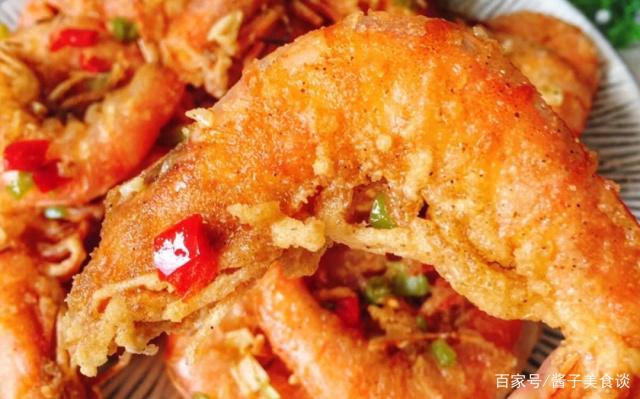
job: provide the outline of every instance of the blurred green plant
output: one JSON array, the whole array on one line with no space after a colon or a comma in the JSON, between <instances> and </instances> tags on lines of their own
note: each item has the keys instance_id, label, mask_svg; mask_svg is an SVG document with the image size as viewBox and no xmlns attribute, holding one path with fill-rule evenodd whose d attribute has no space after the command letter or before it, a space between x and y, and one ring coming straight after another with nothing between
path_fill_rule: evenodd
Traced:
<instances>
[{"instance_id":1,"label":"blurred green plant","mask_svg":"<svg viewBox=\"0 0 640 399\"><path fill-rule=\"evenodd\" d=\"M608 38L615 47L620 48L627 47L640 42L640 0L571 0L573 4L582 10Z\"/></svg>"}]
</instances>

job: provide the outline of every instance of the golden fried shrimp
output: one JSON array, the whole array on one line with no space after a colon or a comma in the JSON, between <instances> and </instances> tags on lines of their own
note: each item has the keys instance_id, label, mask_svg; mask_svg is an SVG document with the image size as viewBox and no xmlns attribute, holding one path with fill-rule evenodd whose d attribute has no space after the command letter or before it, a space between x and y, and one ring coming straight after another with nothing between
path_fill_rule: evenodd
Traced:
<instances>
[{"instance_id":1,"label":"golden fried shrimp","mask_svg":"<svg viewBox=\"0 0 640 399\"><path fill-rule=\"evenodd\" d=\"M0 116L0 148L3 152L3 185L9 190L2 190L0 201L4 210L55 204L81 204L103 194L116 183L129 176L144 158L158 136L160 129L169 119L183 92L183 84L169 71L156 65L141 65L128 55L132 51L108 37L98 20L59 18L20 32L0 45L0 96L3 106Z\"/></svg>"},{"instance_id":2,"label":"golden fried shrimp","mask_svg":"<svg viewBox=\"0 0 640 399\"><path fill-rule=\"evenodd\" d=\"M243 68L255 59L261 58L282 45L311 30L335 23L350 14L358 11L379 10L387 10L397 12L409 12L430 13L434 11L425 4L398 5L391 1L372 1L304 0L286 1L244 0L232 2L224 0L191 0L187 5L184 13L170 22L168 31L160 44L163 60L168 66L178 73L183 80L197 87L203 86L212 95L217 98L221 97L240 76Z\"/></svg>"},{"instance_id":3,"label":"golden fried shrimp","mask_svg":"<svg viewBox=\"0 0 640 399\"><path fill-rule=\"evenodd\" d=\"M217 0L197 0L189 1L183 14L170 23L166 36L162 39L161 48L163 61L172 69L177 72L181 79L197 87L204 86L210 94L216 97L220 97L228 90L229 80L229 71L233 63L232 59L238 51L237 39L242 22L249 16L258 13L261 6L266 6L269 2L257 0L245 0L233 2ZM283 8L271 8L265 12L264 24L273 24L282 16ZM259 35L265 34L258 31Z\"/></svg>"},{"instance_id":4,"label":"golden fried shrimp","mask_svg":"<svg viewBox=\"0 0 640 399\"><path fill-rule=\"evenodd\" d=\"M115 69L121 74L129 75L142 65L143 58L137 45L133 43L125 43L118 41L99 19L87 17L69 17L60 15L29 27L18 29L2 42L2 49L31 68L32 73L25 73L25 79L35 74L39 80L39 84L46 93L52 91L64 81L82 72L86 75L111 72ZM68 45L68 41L74 37L68 29L76 29L76 38L81 38L85 35L87 42L78 46ZM7 68L4 74L8 74L12 71ZM29 91L29 96L36 96Z\"/></svg>"},{"instance_id":5,"label":"golden fried shrimp","mask_svg":"<svg viewBox=\"0 0 640 399\"><path fill-rule=\"evenodd\" d=\"M182 321L195 322L197 309L215 309L217 304L260 275L275 261L317 257L330 240L375 253L390 253L432 265L459 292L488 314L505 319L541 320L564 331L569 345L591 355L598 373L640 372L640 319L635 284L640 276L640 229L617 195L615 185L596 175L596 160L546 105L523 75L503 56L495 41L478 37L466 28L438 20L381 14L355 15L329 28L309 33L247 69L239 83L213 108L191 112L198 122L190 130L190 139L141 176L110 193L101 242L90 263L76 279L68 300L65 344L84 373L93 374L115 344L136 352L149 352L148 339ZM353 194L369 187L382 195L375 208L377 228L351 216ZM615 397L617 391L596 393Z\"/></svg>"},{"instance_id":6,"label":"golden fried shrimp","mask_svg":"<svg viewBox=\"0 0 640 399\"><path fill-rule=\"evenodd\" d=\"M116 17L125 17L135 22L147 46L152 49L165 65L175 71L183 81L197 87L204 87L208 93L217 98L221 97L239 77L244 66L254 59L262 57L281 45L292 41L300 35L322 26L331 24L356 11L372 9L410 12L410 6L400 6L388 1L326 1L304 0L289 1L243 0L234 2L226 0L182 0L165 4L161 2L133 2L120 0L110 0L102 2L67 0L44 0L48 8L70 15L98 15L107 20ZM412 12L430 12L431 8L416 4ZM41 8L36 2L33 6L34 12Z\"/></svg>"},{"instance_id":7,"label":"golden fried shrimp","mask_svg":"<svg viewBox=\"0 0 640 399\"><path fill-rule=\"evenodd\" d=\"M480 311L458 295L429 268L419 266L411 279L423 283L406 285L410 265L399 261L387 261L384 256L367 254L334 246L322 257L319 270L305 282L288 279L274 268L236 303L220 322L219 326L199 341L187 335L171 336L166 354L168 370L175 384L187 399L198 392L220 399L247 397L272 389L282 398L390 397L496 397L498 393L494 380L496 374L516 372L517 358L524 359L531 350L529 342L537 338L519 321L504 321L493 318ZM406 375L407 379L394 379L398 373ZM196 351L189 357L188 347Z\"/></svg>"},{"instance_id":8,"label":"golden fried shrimp","mask_svg":"<svg viewBox=\"0 0 640 399\"><path fill-rule=\"evenodd\" d=\"M117 18L134 23L135 39L141 38L147 44L156 43L162 39L166 32L171 21L175 20L184 12L190 0L155 1L151 0L134 1L126 0L30 0L20 17L19 25L27 27L44 20L60 15L75 17L87 17L95 19L101 19L108 27ZM155 47L151 46L150 50L157 51Z\"/></svg>"},{"instance_id":9,"label":"golden fried shrimp","mask_svg":"<svg viewBox=\"0 0 640 399\"><path fill-rule=\"evenodd\" d=\"M2 380L0 387L0 399L27 398L83 398L87 395L77 375L56 353L55 345L56 337L56 317L64 297L63 291L55 280L40 273L38 267L28 255L18 251L5 251L0 254L0 373Z\"/></svg>"},{"instance_id":10,"label":"golden fried shrimp","mask_svg":"<svg viewBox=\"0 0 640 399\"><path fill-rule=\"evenodd\" d=\"M244 358L246 364L256 365L253 358L246 358L238 354L238 350L227 342L224 335L216 331L207 336L197 347L194 356L196 360L192 362L188 354L188 349L193 343L192 337L188 335L170 335L165 350L169 376L177 390L186 398L191 398L200 392L211 398L226 399L239 399L253 396L244 394L236 381L243 381L237 374L239 363ZM279 358L270 359L262 368L268 377L259 381L268 383L267 387L276 391L280 398L295 399L312 399L300 384L293 384L289 382L290 373ZM261 342L259 338L254 337L245 327L241 327L237 330L233 330L228 334L247 335L254 342ZM264 377L260 374L258 378Z\"/></svg>"},{"instance_id":11,"label":"golden fried shrimp","mask_svg":"<svg viewBox=\"0 0 640 399\"><path fill-rule=\"evenodd\" d=\"M515 35L500 33L495 33L494 37L500 42L505 53L518 69L527 77L540 93L543 99L577 136L583 133L591 108L593 93L590 88L577 74L572 67L555 53L536 43Z\"/></svg>"},{"instance_id":12,"label":"golden fried shrimp","mask_svg":"<svg viewBox=\"0 0 640 399\"><path fill-rule=\"evenodd\" d=\"M474 333L450 346L456 353L456 363L442 367L429 353L408 354L402 351L391 352L371 350L369 343L354 330L346 327L335 314L321 308L299 281L285 279L275 268L266 274L258 315L261 326L275 353L282 358L312 397L324 399L339 397L348 398L414 398L447 396L453 398L496 398L495 375L513 370L516 363L515 358ZM434 334L434 340L441 334Z\"/></svg>"},{"instance_id":13,"label":"golden fried shrimp","mask_svg":"<svg viewBox=\"0 0 640 399\"><path fill-rule=\"evenodd\" d=\"M311 398L300 384L289 384L291 374L281 360L272 353L259 328L256 311L258 288L253 288L233 304L216 329L212 329L204 338L198 340L188 333L169 335L165 352L165 359L169 376L177 389L187 399L198 393L203 393L212 398L225 399L253 397L255 386L248 386L251 371L245 368L249 364L258 368L255 373L259 388L274 389L282 398L293 399L306 399ZM261 368L267 375L260 373ZM192 347L194 352L190 354Z\"/></svg>"},{"instance_id":14,"label":"golden fried shrimp","mask_svg":"<svg viewBox=\"0 0 640 399\"><path fill-rule=\"evenodd\" d=\"M516 13L500 16L487 22L487 24L493 31L520 37L539 44L553 52L574 68L575 71L591 92L595 94L600 80L600 69L598 51L594 44L579 28L554 17L534 12L523 11Z\"/></svg>"},{"instance_id":15,"label":"golden fried shrimp","mask_svg":"<svg viewBox=\"0 0 640 399\"><path fill-rule=\"evenodd\" d=\"M102 216L101 206L90 205L80 208L49 208L42 214L33 210L16 213L0 212L0 355L2 359L0 363L0 398L61 398L68 399L85 397L88 392L75 369L70 366L67 354L55 345L60 331L56 331L57 316L63 304L64 292L59 282L67 280L80 269L86 258L85 240L96 233L97 222Z\"/></svg>"},{"instance_id":16,"label":"golden fried shrimp","mask_svg":"<svg viewBox=\"0 0 640 399\"><path fill-rule=\"evenodd\" d=\"M87 250L92 247L91 242L96 240L100 222L104 213L101 205L94 204L81 207L51 207L38 212L34 210L11 213L7 212L0 213L0 251L11 250L18 250L27 251L38 265L41 273L64 282L68 280L79 271L87 256Z\"/></svg>"}]
</instances>

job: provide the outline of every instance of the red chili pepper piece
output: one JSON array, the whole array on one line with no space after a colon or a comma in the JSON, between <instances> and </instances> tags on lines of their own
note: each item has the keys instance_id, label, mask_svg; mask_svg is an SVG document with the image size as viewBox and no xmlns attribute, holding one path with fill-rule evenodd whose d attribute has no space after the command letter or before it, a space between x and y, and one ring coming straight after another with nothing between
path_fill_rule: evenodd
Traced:
<instances>
[{"instance_id":1,"label":"red chili pepper piece","mask_svg":"<svg viewBox=\"0 0 640 399\"><path fill-rule=\"evenodd\" d=\"M154 265L158 270L159 277L173 285L180 296L195 292L203 288L215 278L218 270L218 255L207 238L204 222L201 215L194 214L171 227L155 237L153 259Z\"/></svg>"},{"instance_id":2,"label":"red chili pepper piece","mask_svg":"<svg viewBox=\"0 0 640 399\"><path fill-rule=\"evenodd\" d=\"M335 303L335 312L338 317L347 325L353 327L358 326L360 322L360 305L359 300L357 296L350 296L338 299Z\"/></svg>"},{"instance_id":3,"label":"red chili pepper piece","mask_svg":"<svg viewBox=\"0 0 640 399\"><path fill-rule=\"evenodd\" d=\"M90 29L68 28L59 31L52 37L50 45L50 50L54 52L68 46L71 47L89 47L94 45L98 42L99 35L98 31Z\"/></svg>"},{"instance_id":4,"label":"red chili pepper piece","mask_svg":"<svg viewBox=\"0 0 640 399\"><path fill-rule=\"evenodd\" d=\"M44 164L46 160L46 154L50 144L50 142L46 140L23 140L11 143L4 149L4 166L6 170L15 170L27 172L33 172Z\"/></svg>"},{"instance_id":5,"label":"red chili pepper piece","mask_svg":"<svg viewBox=\"0 0 640 399\"><path fill-rule=\"evenodd\" d=\"M108 61L98 57L94 56L86 56L85 54L81 54L80 59L80 64L82 69L88 72L95 73L105 72L111 70L111 65Z\"/></svg>"},{"instance_id":6,"label":"red chili pepper piece","mask_svg":"<svg viewBox=\"0 0 640 399\"><path fill-rule=\"evenodd\" d=\"M33 179L35 184L40 191L44 193L51 191L63 185L72 179L66 177L60 176L58 169L58 161L53 161L42 166L33 172Z\"/></svg>"}]
</instances>

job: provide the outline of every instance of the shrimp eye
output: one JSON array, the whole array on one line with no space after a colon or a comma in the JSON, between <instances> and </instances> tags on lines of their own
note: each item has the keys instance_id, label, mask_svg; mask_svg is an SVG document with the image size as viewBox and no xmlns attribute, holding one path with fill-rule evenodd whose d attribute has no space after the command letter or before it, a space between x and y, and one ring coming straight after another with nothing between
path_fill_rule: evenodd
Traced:
<instances>
[{"instance_id":1,"label":"shrimp eye","mask_svg":"<svg viewBox=\"0 0 640 399\"><path fill-rule=\"evenodd\" d=\"M171 227L154 238L154 245L153 262L158 271L159 278L172 284L180 295L184 295L195 292L210 283L215 277L218 271L217 253L208 240L203 219L200 214L194 214Z\"/></svg>"}]
</instances>

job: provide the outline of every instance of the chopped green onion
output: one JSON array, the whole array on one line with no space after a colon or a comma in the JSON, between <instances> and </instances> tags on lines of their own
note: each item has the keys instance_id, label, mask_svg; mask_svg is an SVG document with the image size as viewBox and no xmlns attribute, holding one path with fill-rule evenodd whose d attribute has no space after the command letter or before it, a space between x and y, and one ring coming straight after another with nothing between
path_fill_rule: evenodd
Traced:
<instances>
[{"instance_id":1,"label":"chopped green onion","mask_svg":"<svg viewBox=\"0 0 640 399\"><path fill-rule=\"evenodd\" d=\"M428 327L427 321L423 315L418 315L416 318L416 324L419 330L423 332L427 331Z\"/></svg>"},{"instance_id":2,"label":"chopped green onion","mask_svg":"<svg viewBox=\"0 0 640 399\"><path fill-rule=\"evenodd\" d=\"M387 266L388 271L387 275L391 280L394 294L404 297L421 297L427 295L430 290L430 285L425 275L411 275L407 273L407 267L403 262L397 261L388 261Z\"/></svg>"},{"instance_id":3,"label":"chopped green onion","mask_svg":"<svg viewBox=\"0 0 640 399\"><path fill-rule=\"evenodd\" d=\"M34 183L33 181L32 174L27 172L16 172L14 178L9 181L7 185L7 190L12 194L14 198L19 199L29 191L32 187Z\"/></svg>"},{"instance_id":4,"label":"chopped green onion","mask_svg":"<svg viewBox=\"0 0 640 399\"><path fill-rule=\"evenodd\" d=\"M65 218L67 214L67 210L65 207L61 206L51 206L44 209L44 216L48 219L56 220Z\"/></svg>"},{"instance_id":5,"label":"chopped green onion","mask_svg":"<svg viewBox=\"0 0 640 399\"><path fill-rule=\"evenodd\" d=\"M129 42L134 40L138 38L138 30L136 24L126 18L122 17L116 17L110 20L110 29L112 34L118 41L125 42Z\"/></svg>"},{"instance_id":6,"label":"chopped green onion","mask_svg":"<svg viewBox=\"0 0 640 399\"><path fill-rule=\"evenodd\" d=\"M369 223L372 227L380 229L389 229L395 227L395 223L389 214L387 207L387 203L385 195L382 192L376 195L372 204L372 207L369 218Z\"/></svg>"},{"instance_id":7,"label":"chopped green onion","mask_svg":"<svg viewBox=\"0 0 640 399\"><path fill-rule=\"evenodd\" d=\"M404 262L397 260L399 261L388 261L386 262L387 270L387 276L393 277L394 276L398 274L406 274L406 266Z\"/></svg>"},{"instance_id":8,"label":"chopped green onion","mask_svg":"<svg viewBox=\"0 0 640 399\"><path fill-rule=\"evenodd\" d=\"M420 297L424 296L429 292L430 288L427 278L423 275L409 275L402 273L393 277L393 290L396 295L407 297Z\"/></svg>"},{"instance_id":9,"label":"chopped green onion","mask_svg":"<svg viewBox=\"0 0 640 399\"><path fill-rule=\"evenodd\" d=\"M382 304L385 298L390 295L391 292L389 287L388 282L385 277L379 276L374 276L367 281L365 286L364 293L365 298L369 303L376 304Z\"/></svg>"},{"instance_id":10,"label":"chopped green onion","mask_svg":"<svg viewBox=\"0 0 640 399\"><path fill-rule=\"evenodd\" d=\"M0 40L2 40L8 38L10 35L10 30L7 25L0 23Z\"/></svg>"},{"instance_id":11,"label":"chopped green onion","mask_svg":"<svg viewBox=\"0 0 640 399\"><path fill-rule=\"evenodd\" d=\"M453 365L456 363L457 357L456 353L453 349L444 339L440 338L432 342L431 347L431 351L437 362L439 366L444 367L448 367Z\"/></svg>"},{"instance_id":12,"label":"chopped green onion","mask_svg":"<svg viewBox=\"0 0 640 399\"><path fill-rule=\"evenodd\" d=\"M197 392L193 394L192 399L210 399L208 395L204 393L198 392Z\"/></svg>"}]
</instances>

